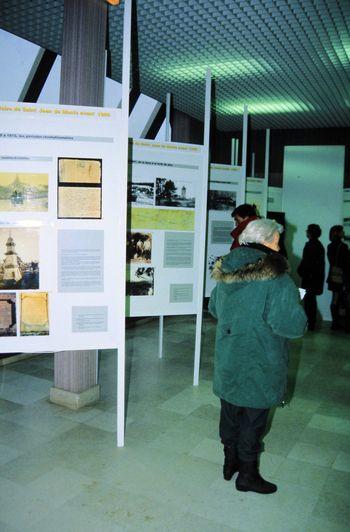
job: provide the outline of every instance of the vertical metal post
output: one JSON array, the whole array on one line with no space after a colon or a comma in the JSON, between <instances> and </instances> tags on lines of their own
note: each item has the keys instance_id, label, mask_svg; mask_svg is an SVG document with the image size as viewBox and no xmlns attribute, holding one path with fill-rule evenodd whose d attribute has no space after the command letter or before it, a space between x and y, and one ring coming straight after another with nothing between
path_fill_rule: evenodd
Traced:
<instances>
[{"instance_id":1,"label":"vertical metal post","mask_svg":"<svg viewBox=\"0 0 350 532\"><path fill-rule=\"evenodd\" d=\"M252 153L251 166L251 177L255 177L255 153Z\"/></svg>"},{"instance_id":2,"label":"vertical metal post","mask_svg":"<svg viewBox=\"0 0 350 532\"><path fill-rule=\"evenodd\" d=\"M265 155L265 161L264 178L263 205L263 213L265 217L267 215L268 207L268 190L269 172L269 168L270 146L270 129L266 129Z\"/></svg>"},{"instance_id":3,"label":"vertical metal post","mask_svg":"<svg viewBox=\"0 0 350 532\"><path fill-rule=\"evenodd\" d=\"M209 161L210 128L211 110L211 88L212 82L210 69L208 69L206 76L205 106L204 129L204 143L203 166L202 203L202 208L200 226L201 244L199 252L199 268L197 305L196 328L195 348L194 369L193 385L196 386L199 384L199 372L200 366L201 344L202 321L203 309L204 278L205 262L206 223L207 215L207 203L208 183Z\"/></svg>"},{"instance_id":4,"label":"vertical metal post","mask_svg":"<svg viewBox=\"0 0 350 532\"><path fill-rule=\"evenodd\" d=\"M171 93L167 93L166 98L166 118L165 141L170 143L171 139L171 127L170 123L171 105ZM162 359L163 355L163 346L164 326L164 317L159 315L159 359Z\"/></svg>"},{"instance_id":5,"label":"vertical metal post","mask_svg":"<svg viewBox=\"0 0 350 532\"><path fill-rule=\"evenodd\" d=\"M246 189L246 178L247 156L247 152L248 130L248 109L247 105L244 105L243 123L242 146L242 169L241 192L240 196L243 202L245 201Z\"/></svg>"},{"instance_id":6,"label":"vertical metal post","mask_svg":"<svg viewBox=\"0 0 350 532\"><path fill-rule=\"evenodd\" d=\"M124 178L123 183L123 190L125 193L125 218L126 216L126 199L127 183L128 161L128 130L129 108L130 78L131 35L131 20L132 0L125 0L124 6L123 45L122 80L122 107L121 111L122 115L122 152L124 156L121 174ZM117 396L117 443L118 447L124 447L125 429L125 326L118 337L118 373ZM120 235L121 239L119 245L126 249L126 235ZM119 281L125 286L125 277Z\"/></svg>"},{"instance_id":7,"label":"vertical metal post","mask_svg":"<svg viewBox=\"0 0 350 532\"><path fill-rule=\"evenodd\" d=\"M171 104L171 93L167 93L166 98L166 122L165 137L165 141L170 142L171 140L171 128L170 124Z\"/></svg>"},{"instance_id":8,"label":"vertical metal post","mask_svg":"<svg viewBox=\"0 0 350 532\"><path fill-rule=\"evenodd\" d=\"M164 323L164 316L160 315L162 316L159 316L159 359L162 359L163 355L163 341Z\"/></svg>"},{"instance_id":9,"label":"vertical metal post","mask_svg":"<svg viewBox=\"0 0 350 532\"><path fill-rule=\"evenodd\" d=\"M231 165L236 166L237 164L236 147L238 140L239 139L233 138L231 140Z\"/></svg>"}]
</instances>

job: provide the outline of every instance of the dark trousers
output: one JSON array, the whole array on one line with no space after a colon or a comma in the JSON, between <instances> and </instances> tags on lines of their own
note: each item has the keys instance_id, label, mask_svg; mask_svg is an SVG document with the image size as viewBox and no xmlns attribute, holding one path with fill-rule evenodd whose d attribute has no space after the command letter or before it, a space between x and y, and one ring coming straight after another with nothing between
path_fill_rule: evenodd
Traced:
<instances>
[{"instance_id":1,"label":"dark trousers","mask_svg":"<svg viewBox=\"0 0 350 532\"><path fill-rule=\"evenodd\" d=\"M242 461L249 462L256 461L261 448L261 439L266 426L269 409L260 409L237 406L227 402L221 398L220 431L221 442L228 447L236 447L238 454L238 458Z\"/></svg>"},{"instance_id":2,"label":"dark trousers","mask_svg":"<svg viewBox=\"0 0 350 532\"><path fill-rule=\"evenodd\" d=\"M314 329L315 327L316 322L317 306L316 295L314 291L312 290L306 289L306 292L304 298L304 308L308 321L308 328L310 329Z\"/></svg>"}]
</instances>

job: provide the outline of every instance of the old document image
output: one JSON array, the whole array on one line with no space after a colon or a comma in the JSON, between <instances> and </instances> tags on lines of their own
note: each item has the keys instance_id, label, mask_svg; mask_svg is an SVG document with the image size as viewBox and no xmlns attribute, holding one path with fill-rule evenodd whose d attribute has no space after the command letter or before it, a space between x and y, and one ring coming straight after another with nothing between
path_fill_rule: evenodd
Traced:
<instances>
[{"instance_id":1,"label":"old document image","mask_svg":"<svg viewBox=\"0 0 350 532\"><path fill-rule=\"evenodd\" d=\"M98 159L76 159L60 158L58 161L58 218L95 219L100 219L102 215L102 160Z\"/></svg>"},{"instance_id":2,"label":"old document image","mask_svg":"<svg viewBox=\"0 0 350 532\"><path fill-rule=\"evenodd\" d=\"M48 292L34 292L32 293L21 293L21 315L20 332L21 336L28 336L49 335L49 323L48 300Z\"/></svg>"}]
</instances>

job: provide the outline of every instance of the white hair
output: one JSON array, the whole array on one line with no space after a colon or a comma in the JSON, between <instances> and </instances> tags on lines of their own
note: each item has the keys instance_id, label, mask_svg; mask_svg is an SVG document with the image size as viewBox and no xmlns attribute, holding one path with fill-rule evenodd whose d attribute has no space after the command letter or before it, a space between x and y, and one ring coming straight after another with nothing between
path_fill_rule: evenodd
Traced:
<instances>
[{"instance_id":1,"label":"white hair","mask_svg":"<svg viewBox=\"0 0 350 532\"><path fill-rule=\"evenodd\" d=\"M283 231L283 226L279 224L274 220L270 219L258 219L250 222L242 232L239 238L239 243L243 245L251 243L255 243L272 242L275 232L282 233Z\"/></svg>"}]
</instances>

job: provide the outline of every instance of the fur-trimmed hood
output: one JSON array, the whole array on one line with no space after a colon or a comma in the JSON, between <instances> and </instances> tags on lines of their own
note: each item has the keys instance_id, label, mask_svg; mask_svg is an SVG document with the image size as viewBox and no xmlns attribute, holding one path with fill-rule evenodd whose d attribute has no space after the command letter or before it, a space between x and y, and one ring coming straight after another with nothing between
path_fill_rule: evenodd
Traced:
<instances>
[{"instance_id":1,"label":"fur-trimmed hood","mask_svg":"<svg viewBox=\"0 0 350 532\"><path fill-rule=\"evenodd\" d=\"M282 275L288 271L288 262L283 256L279 254L261 246L257 249L253 247L246 247L242 246L233 250L227 255L219 259L213 267L212 276L214 280L226 283L233 283L270 280Z\"/></svg>"}]
</instances>

